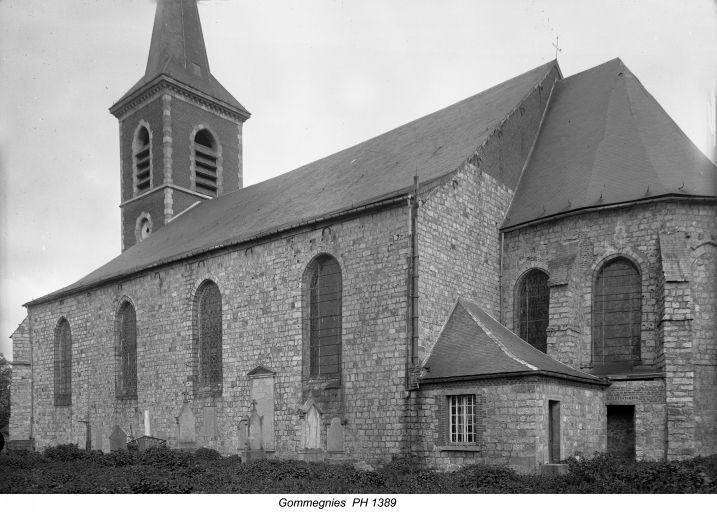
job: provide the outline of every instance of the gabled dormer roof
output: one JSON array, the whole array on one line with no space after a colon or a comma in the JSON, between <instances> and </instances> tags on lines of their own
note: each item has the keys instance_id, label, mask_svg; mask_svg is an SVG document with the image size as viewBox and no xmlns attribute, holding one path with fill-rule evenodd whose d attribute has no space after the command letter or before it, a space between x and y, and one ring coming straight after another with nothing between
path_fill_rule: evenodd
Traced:
<instances>
[{"instance_id":1,"label":"gabled dormer roof","mask_svg":"<svg viewBox=\"0 0 717 512\"><path fill-rule=\"evenodd\" d=\"M717 169L683 132L620 59L616 59L559 81L555 84L540 132L502 228L506 229L580 210L667 197L717 197Z\"/></svg>"},{"instance_id":2,"label":"gabled dormer roof","mask_svg":"<svg viewBox=\"0 0 717 512\"><path fill-rule=\"evenodd\" d=\"M608 384L604 380L575 369L556 360L528 344L470 300L459 299L439 336L429 357L424 366L429 370L422 380L423 382L505 377L515 376L544 375L599 384Z\"/></svg>"},{"instance_id":3,"label":"gabled dormer roof","mask_svg":"<svg viewBox=\"0 0 717 512\"><path fill-rule=\"evenodd\" d=\"M110 109L113 113L128 100L144 89L153 86L162 76L171 79L244 113L249 115L241 104L221 85L211 73L197 7L196 0L159 0L156 11L153 31L145 75Z\"/></svg>"}]
</instances>

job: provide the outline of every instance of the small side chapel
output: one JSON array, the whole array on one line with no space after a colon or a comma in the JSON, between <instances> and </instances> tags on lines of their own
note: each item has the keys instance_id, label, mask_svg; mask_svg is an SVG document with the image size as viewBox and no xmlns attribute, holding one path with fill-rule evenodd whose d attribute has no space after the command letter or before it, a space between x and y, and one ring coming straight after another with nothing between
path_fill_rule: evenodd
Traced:
<instances>
[{"instance_id":1,"label":"small side chapel","mask_svg":"<svg viewBox=\"0 0 717 512\"><path fill-rule=\"evenodd\" d=\"M248 460L266 458L382 462L410 454L434 468L476 463L504 464L528 473L577 453L607 451L641 459L673 459L717 453L717 169L684 134L619 58L567 78L554 60L446 108L265 182L243 188L242 132L251 115L211 74L195 0L159 0L145 75L109 110L119 121L122 253L75 283L26 304L27 317L12 336L14 363L9 448L34 450L69 442L109 452L142 437L180 450L207 447Z\"/></svg>"}]
</instances>

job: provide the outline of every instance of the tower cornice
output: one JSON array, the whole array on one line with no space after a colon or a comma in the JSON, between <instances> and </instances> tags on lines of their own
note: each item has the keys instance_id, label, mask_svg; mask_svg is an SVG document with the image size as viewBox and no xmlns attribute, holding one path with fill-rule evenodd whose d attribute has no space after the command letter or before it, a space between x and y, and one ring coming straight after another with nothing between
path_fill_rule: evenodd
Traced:
<instances>
[{"instance_id":1,"label":"tower cornice","mask_svg":"<svg viewBox=\"0 0 717 512\"><path fill-rule=\"evenodd\" d=\"M248 119L251 115L247 110L234 107L211 96L186 85L181 82L166 75L160 75L136 90L131 94L124 97L112 106L109 111L120 121L132 113L134 109L163 91L167 91L176 96L188 99L211 111L242 123Z\"/></svg>"}]
</instances>

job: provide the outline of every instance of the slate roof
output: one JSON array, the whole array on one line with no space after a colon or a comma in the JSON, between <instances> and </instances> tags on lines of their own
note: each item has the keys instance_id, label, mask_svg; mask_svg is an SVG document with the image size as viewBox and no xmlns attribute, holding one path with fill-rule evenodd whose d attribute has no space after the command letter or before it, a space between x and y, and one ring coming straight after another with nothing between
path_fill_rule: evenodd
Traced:
<instances>
[{"instance_id":1,"label":"slate roof","mask_svg":"<svg viewBox=\"0 0 717 512\"><path fill-rule=\"evenodd\" d=\"M33 304L82 288L211 249L252 239L287 228L408 193L413 187L413 178L417 170L422 185L453 172L472 155L500 124L558 64L554 61L543 65L464 100L352 147L277 177L201 203L182 214L108 263L70 286L29 303Z\"/></svg>"},{"instance_id":2,"label":"slate roof","mask_svg":"<svg viewBox=\"0 0 717 512\"><path fill-rule=\"evenodd\" d=\"M667 194L689 196L717 196L717 169L680 129L619 58L556 82L541 130L503 226L509 228L531 221L585 208L659 197Z\"/></svg>"},{"instance_id":3,"label":"slate roof","mask_svg":"<svg viewBox=\"0 0 717 512\"><path fill-rule=\"evenodd\" d=\"M155 15L154 25L145 75L112 107L111 111L145 86L163 75L173 78L179 82L199 91L233 107L249 115L241 104L221 85L211 73L197 7L196 0L159 0Z\"/></svg>"},{"instance_id":4,"label":"slate roof","mask_svg":"<svg viewBox=\"0 0 717 512\"><path fill-rule=\"evenodd\" d=\"M440 335L425 365L430 370L421 381L427 382L472 377L482 377L530 374L542 373L572 380L591 381L598 384L605 383L602 379L574 369L553 359L524 341L471 301L464 299L459 299Z\"/></svg>"}]
</instances>

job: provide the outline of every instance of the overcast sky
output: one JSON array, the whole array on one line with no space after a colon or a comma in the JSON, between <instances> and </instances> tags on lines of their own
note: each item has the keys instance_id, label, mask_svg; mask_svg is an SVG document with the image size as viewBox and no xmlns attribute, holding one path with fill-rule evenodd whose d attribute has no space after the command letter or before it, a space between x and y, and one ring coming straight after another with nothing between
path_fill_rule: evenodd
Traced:
<instances>
[{"instance_id":1,"label":"overcast sky","mask_svg":"<svg viewBox=\"0 0 717 512\"><path fill-rule=\"evenodd\" d=\"M559 35L559 63L565 77L619 57L702 151L707 151L707 106L717 68L717 4L716 0L662 1L479 1L475 0L405 1L254 1L201 1L199 7L212 73L253 115L244 127L244 166L245 186L276 176L456 102L555 58L555 41ZM0 311L0 352L11 358L10 336L26 314L22 304L72 283L120 253L118 121L106 110L144 74L155 8L152 0L0 0Z\"/></svg>"}]
</instances>

